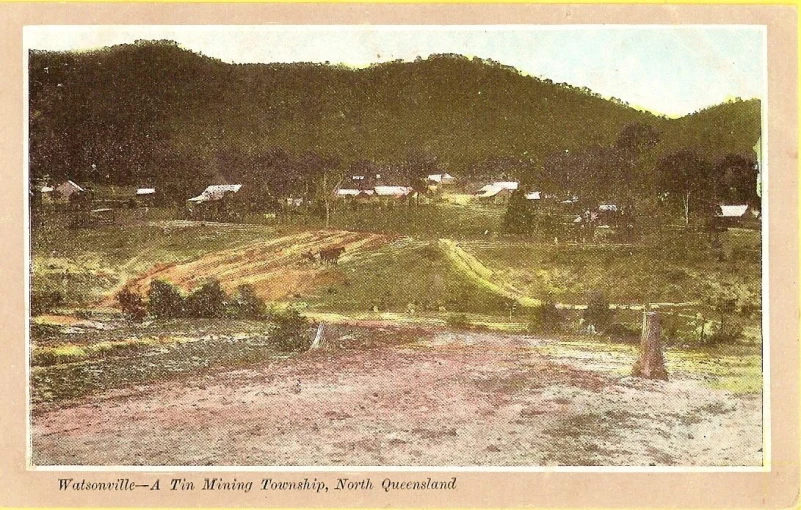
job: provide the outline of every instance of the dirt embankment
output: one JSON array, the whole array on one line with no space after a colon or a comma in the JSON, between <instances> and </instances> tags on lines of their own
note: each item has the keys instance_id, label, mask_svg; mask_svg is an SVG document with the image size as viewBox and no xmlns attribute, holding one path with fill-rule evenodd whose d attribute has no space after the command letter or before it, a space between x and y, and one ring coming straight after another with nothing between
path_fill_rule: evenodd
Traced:
<instances>
[{"instance_id":1,"label":"dirt embankment","mask_svg":"<svg viewBox=\"0 0 801 510\"><path fill-rule=\"evenodd\" d=\"M711 388L681 374L673 374L669 383L627 378L607 369L610 363L628 367L633 361L628 354L600 353L595 360L562 354L548 340L494 333L419 331L399 342L349 349L350 335L329 339L329 348L257 364L245 369L223 371L178 382L146 385L94 395L33 416L34 464L161 465L490 465L507 466L572 465L646 465L711 466L758 465L761 461L761 402L756 395L738 395Z\"/></svg>"},{"instance_id":2,"label":"dirt embankment","mask_svg":"<svg viewBox=\"0 0 801 510\"><path fill-rule=\"evenodd\" d=\"M345 248L339 259L346 261L387 244L397 238L379 234L330 230L294 234L255 242L240 248L213 252L190 261L156 266L150 270L128 281L125 286L145 296L152 280L158 279L166 280L186 290L192 290L208 279L218 279L228 293L243 284L252 285L259 296L268 301L273 301L297 294L301 294L327 283L337 276L330 272L331 265L319 263L319 255L313 262L303 256L307 253L317 254L322 250L338 247ZM115 306L115 299L113 295L104 299L102 306Z\"/></svg>"}]
</instances>

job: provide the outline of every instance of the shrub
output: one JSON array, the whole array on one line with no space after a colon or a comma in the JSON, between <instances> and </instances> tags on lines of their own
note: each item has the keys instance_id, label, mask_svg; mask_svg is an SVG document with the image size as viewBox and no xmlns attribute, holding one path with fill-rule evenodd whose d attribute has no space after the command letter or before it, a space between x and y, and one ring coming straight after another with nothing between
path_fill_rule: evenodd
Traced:
<instances>
[{"instance_id":1,"label":"shrub","mask_svg":"<svg viewBox=\"0 0 801 510\"><path fill-rule=\"evenodd\" d=\"M603 292L593 292L590 296L588 306L584 313L584 320L589 325L593 325L597 331L604 331L611 323L615 313L610 307L609 303Z\"/></svg>"},{"instance_id":2,"label":"shrub","mask_svg":"<svg viewBox=\"0 0 801 510\"><path fill-rule=\"evenodd\" d=\"M63 294L59 291L45 291L43 292L32 292L30 303L31 315L34 316L43 314L49 312L63 304L64 300Z\"/></svg>"},{"instance_id":3,"label":"shrub","mask_svg":"<svg viewBox=\"0 0 801 510\"><path fill-rule=\"evenodd\" d=\"M266 315L266 306L263 300L256 294L254 288L250 285L244 284L237 287L228 304L227 315L234 318L253 319L263 319Z\"/></svg>"},{"instance_id":4,"label":"shrub","mask_svg":"<svg viewBox=\"0 0 801 510\"><path fill-rule=\"evenodd\" d=\"M184 299L174 285L162 280L152 280L148 295L148 312L152 315L159 318L172 318L184 316Z\"/></svg>"},{"instance_id":5,"label":"shrub","mask_svg":"<svg viewBox=\"0 0 801 510\"><path fill-rule=\"evenodd\" d=\"M735 343L741 339L743 335L743 329L741 325L727 317L723 317L720 324L716 326L711 335L706 338L707 345L727 344L731 344Z\"/></svg>"},{"instance_id":6,"label":"shrub","mask_svg":"<svg viewBox=\"0 0 801 510\"><path fill-rule=\"evenodd\" d=\"M446 325L453 328L466 328L470 326L470 323L466 315L467 314L449 314L446 319Z\"/></svg>"},{"instance_id":7,"label":"shrub","mask_svg":"<svg viewBox=\"0 0 801 510\"><path fill-rule=\"evenodd\" d=\"M126 287L119 292L116 297L123 314L128 318L132 320L139 321L143 319L147 313L141 295L133 291Z\"/></svg>"},{"instance_id":8,"label":"shrub","mask_svg":"<svg viewBox=\"0 0 801 510\"><path fill-rule=\"evenodd\" d=\"M224 316L226 301L226 295L217 279L209 280L184 299L184 309L187 316L197 318L218 318Z\"/></svg>"},{"instance_id":9,"label":"shrub","mask_svg":"<svg viewBox=\"0 0 801 510\"><path fill-rule=\"evenodd\" d=\"M283 312L274 313L271 318L273 324L270 332L270 336L279 350L289 352L305 350L309 348L312 341L309 329L309 322L296 309L289 309Z\"/></svg>"},{"instance_id":10,"label":"shrub","mask_svg":"<svg viewBox=\"0 0 801 510\"><path fill-rule=\"evenodd\" d=\"M534 308L528 327L530 332L554 332L562 329L564 318L561 311L557 309L553 301L546 300Z\"/></svg>"},{"instance_id":11,"label":"shrub","mask_svg":"<svg viewBox=\"0 0 801 510\"><path fill-rule=\"evenodd\" d=\"M641 332L640 328L634 327L621 323L615 323L606 328L605 333L611 339L617 341L629 343L637 343L640 339Z\"/></svg>"}]
</instances>

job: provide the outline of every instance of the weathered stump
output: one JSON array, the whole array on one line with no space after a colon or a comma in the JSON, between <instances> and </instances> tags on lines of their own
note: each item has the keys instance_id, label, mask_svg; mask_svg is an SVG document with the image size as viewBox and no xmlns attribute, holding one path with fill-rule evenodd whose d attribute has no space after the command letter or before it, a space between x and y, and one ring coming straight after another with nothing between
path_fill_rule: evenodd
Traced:
<instances>
[{"instance_id":1,"label":"weathered stump","mask_svg":"<svg viewBox=\"0 0 801 510\"><path fill-rule=\"evenodd\" d=\"M661 328L658 312L646 311L643 315L642 335L640 345L640 357L635 363L632 370L632 375L638 377L653 379L668 380L668 375L665 367L661 343Z\"/></svg>"},{"instance_id":2,"label":"weathered stump","mask_svg":"<svg viewBox=\"0 0 801 510\"><path fill-rule=\"evenodd\" d=\"M319 323L315 337L315 338L309 348L309 350L314 350L322 347L324 342L324 323Z\"/></svg>"}]
</instances>

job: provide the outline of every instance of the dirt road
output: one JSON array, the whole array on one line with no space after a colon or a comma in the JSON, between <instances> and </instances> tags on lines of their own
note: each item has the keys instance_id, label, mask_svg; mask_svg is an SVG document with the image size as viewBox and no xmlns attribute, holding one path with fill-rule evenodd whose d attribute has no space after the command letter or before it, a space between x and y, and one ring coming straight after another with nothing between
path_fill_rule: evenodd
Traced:
<instances>
[{"instance_id":1,"label":"dirt road","mask_svg":"<svg viewBox=\"0 0 801 510\"><path fill-rule=\"evenodd\" d=\"M349 348L350 335L328 339L329 348L233 371L222 371L181 381L110 391L35 413L32 427L34 464L145 465L523 465L757 465L761 463L761 402L758 395L736 395L708 387L690 377L674 373L670 382L651 382L623 376L620 369L631 366L633 355L606 352L558 353L551 341L497 333L421 331L404 335L403 343L388 342L363 348Z\"/></svg>"}]
</instances>

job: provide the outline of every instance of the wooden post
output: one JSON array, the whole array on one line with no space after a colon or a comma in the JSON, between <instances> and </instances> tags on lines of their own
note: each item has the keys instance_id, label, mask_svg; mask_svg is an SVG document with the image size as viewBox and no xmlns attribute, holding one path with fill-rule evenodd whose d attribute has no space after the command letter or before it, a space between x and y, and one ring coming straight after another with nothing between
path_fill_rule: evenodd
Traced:
<instances>
[{"instance_id":1,"label":"wooden post","mask_svg":"<svg viewBox=\"0 0 801 510\"><path fill-rule=\"evenodd\" d=\"M665 367L661 344L661 327L658 312L645 310L643 314L643 318L642 333L640 347L640 357L635 363L632 372L633 376L653 379L668 380L668 375Z\"/></svg>"}]
</instances>

